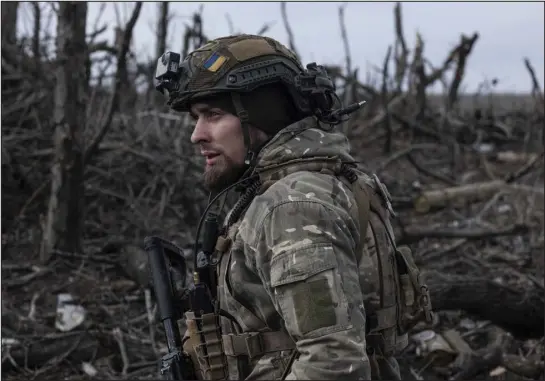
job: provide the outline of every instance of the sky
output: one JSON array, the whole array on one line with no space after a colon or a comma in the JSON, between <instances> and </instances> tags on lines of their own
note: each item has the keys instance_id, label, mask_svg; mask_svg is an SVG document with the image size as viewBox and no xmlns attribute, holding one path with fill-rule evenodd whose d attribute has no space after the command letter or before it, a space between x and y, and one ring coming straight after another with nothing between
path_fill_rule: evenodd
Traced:
<instances>
[{"instance_id":1,"label":"sky","mask_svg":"<svg viewBox=\"0 0 545 381\"><path fill-rule=\"evenodd\" d=\"M480 36L468 61L463 89L472 92L485 80L497 79L496 92L527 92L531 90L531 80L523 62L524 57L528 57L534 67L542 89L544 84L544 4L536 2L449 2L441 3L411 2L402 4L404 31L409 50L414 47L417 31L423 37L425 44L424 56L435 66L441 65L448 53L458 42L462 33L470 36L477 31ZM273 23L266 35L288 45L287 33L282 20L280 2L181 2L169 4L173 17L169 28L167 50L181 51L184 23L190 23L192 14L203 5L203 28L206 36L212 38L230 34L228 15L236 32L255 33L266 23ZM319 64L334 64L344 66L345 54L341 36L338 11L341 2L288 2L287 13L293 33L296 47L304 64L315 61ZM374 67L381 66L388 48L394 41L394 2L350 2L346 4L345 21L353 67L359 67L360 79L365 81L365 72L372 72ZM138 55L151 57L155 50L155 28L158 3L145 2L136 26L133 44ZM133 2L108 3L99 20L99 26L108 25L110 29L102 36L113 42L113 28L117 23L115 4L122 22L127 21L134 6ZM30 8L26 3L27 10L20 10L18 32L29 33L32 27ZM96 21L100 6L99 2L93 2L89 4L87 28L90 33ZM49 27L54 28L54 19Z\"/></svg>"}]
</instances>

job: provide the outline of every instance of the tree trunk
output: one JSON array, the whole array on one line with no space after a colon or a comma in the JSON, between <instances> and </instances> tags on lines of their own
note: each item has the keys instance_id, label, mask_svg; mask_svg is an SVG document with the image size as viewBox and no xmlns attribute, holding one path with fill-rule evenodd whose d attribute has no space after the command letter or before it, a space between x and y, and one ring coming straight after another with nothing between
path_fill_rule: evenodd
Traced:
<instances>
[{"instance_id":1,"label":"tree trunk","mask_svg":"<svg viewBox=\"0 0 545 381\"><path fill-rule=\"evenodd\" d=\"M1 7L1 14L2 18L1 25L2 41L3 43L14 44L16 41L16 28L19 2L16 1L12 2L2 2Z\"/></svg>"},{"instance_id":2,"label":"tree trunk","mask_svg":"<svg viewBox=\"0 0 545 381\"><path fill-rule=\"evenodd\" d=\"M16 27L17 23L18 9L19 2L13 1L15 2L2 2L1 7L1 18L2 16L1 29L2 55L2 65L1 72L3 76L8 73L7 68L8 66L18 67L21 58L17 52L16 46L17 40ZM7 80L2 77L2 93L17 87L21 81L17 79ZM5 118L3 113L2 118L2 123L9 124L9 118ZM2 107L6 103L2 100ZM4 61L8 64L5 68Z\"/></svg>"},{"instance_id":3,"label":"tree trunk","mask_svg":"<svg viewBox=\"0 0 545 381\"><path fill-rule=\"evenodd\" d=\"M51 192L43 236L41 252L41 261L47 261L54 250L76 252L81 250L81 240L84 218L83 189L83 129L85 125L86 106L85 101L85 64L87 49L85 37L87 12L87 2L59 2L56 48L57 46L58 64L55 74L56 78L56 85L54 97L55 105L54 115L55 121L54 141L55 155L51 172Z\"/></svg>"},{"instance_id":4,"label":"tree trunk","mask_svg":"<svg viewBox=\"0 0 545 381\"><path fill-rule=\"evenodd\" d=\"M34 22L32 42L32 50L37 72L39 72L40 68L41 52L40 34L41 30L41 10L39 1L34 3L32 3L33 9L34 18Z\"/></svg>"},{"instance_id":5,"label":"tree trunk","mask_svg":"<svg viewBox=\"0 0 545 381\"><path fill-rule=\"evenodd\" d=\"M156 48L156 58L159 58L166 50L166 42L168 30L169 14L169 2L159 2L158 5L157 35Z\"/></svg>"},{"instance_id":6,"label":"tree trunk","mask_svg":"<svg viewBox=\"0 0 545 381\"><path fill-rule=\"evenodd\" d=\"M156 105L160 105L165 104L165 100L163 95L156 91L153 87L154 85L155 69L156 60L164 54L166 50L166 43L168 31L169 17L169 2L161 2L157 3L158 9L158 14L156 36L156 51L155 58L152 62L151 79L150 86L152 93L152 98Z\"/></svg>"}]
</instances>

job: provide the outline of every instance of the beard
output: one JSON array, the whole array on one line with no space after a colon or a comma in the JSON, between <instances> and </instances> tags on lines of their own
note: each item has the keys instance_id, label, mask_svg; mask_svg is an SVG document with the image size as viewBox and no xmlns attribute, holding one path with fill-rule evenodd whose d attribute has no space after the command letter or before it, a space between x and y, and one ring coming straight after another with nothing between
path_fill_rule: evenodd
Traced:
<instances>
[{"instance_id":1,"label":"beard","mask_svg":"<svg viewBox=\"0 0 545 381\"><path fill-rule=\"evenodd\" d=\"M230 159L222 155L221 155L212 166L207 166L203 175L204 179L204 185L207 190L211 192L218 192L233 184L240 179L246 170L246 164L237 164Z\"/></svg>"}]
</instances>

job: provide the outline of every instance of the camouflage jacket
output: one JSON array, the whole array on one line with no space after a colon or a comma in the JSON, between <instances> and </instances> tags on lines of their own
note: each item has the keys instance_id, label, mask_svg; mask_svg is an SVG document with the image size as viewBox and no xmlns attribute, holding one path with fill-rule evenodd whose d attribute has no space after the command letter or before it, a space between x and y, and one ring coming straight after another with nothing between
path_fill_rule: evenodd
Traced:
<instances>
[{"instance_id":1,"label":"camouflage jacket","mask_svg":"<svg viewBox=\"0 0 545 381\"><path fill-rule=\"evenodd\" d=\"M226 318L221 318L223 340L229 366L229 379L279 380L288 365L295 345L298 355L285 379L367 379L371 379L371 368L366 350L366 315L359 283L360 274L354 251L360 239L359 222L351 216L355 201L352 193L342 181L328 173L301 171L277 179L265 192L256 196L240 219L229 230L231 241L230 247L222 257L219 269L219 290L220 307L235 318L236 324ZM302 158L338 157L344 161L352 161L347 140L343 134L327 132L317 128L317 120L311 116L282 130L261 150L256 170ZM274 340L272 345L253 333L284 332L285 339ZM399 377L395 359L384 359L393 373L391 379ZM229 340L230 335L246 339ZM254 354L248 352L255 348Z\"/></svg>"}]
</instances>

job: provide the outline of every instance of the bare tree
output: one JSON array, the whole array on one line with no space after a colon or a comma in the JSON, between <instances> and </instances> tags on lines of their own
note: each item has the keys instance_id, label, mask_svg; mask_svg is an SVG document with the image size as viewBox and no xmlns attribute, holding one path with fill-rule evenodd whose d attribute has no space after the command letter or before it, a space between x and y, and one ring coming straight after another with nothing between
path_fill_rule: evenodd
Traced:
<instances>
[{"instance_id":1,"label":"bare tree","mask_svg":"<svg viewBox=\"0 0 545 381\"><path fill-rule=\"evenodd\" d=\"M84 165L89 164L98 149L99 145L111 126L114 115L114 113L120 109L120 103L122 87L124 83L124 79L128 78L127 60L127 56L129 52L134 28L141 11L143 2L136 2L130 17L122 29L118 26L115 30L119 37L116 37L116 48L113 50L116 51L117 67L115 74L114 83L111 96L97 133L89 144L84 154Z\"/></svg>"},{"instance_id":2,"label":"bare tree","mask_svg":"<svg viewBox=\"0 0 545 381\"><path fill-rule=\"evenodd\" d=\"M286 33L288 34L288 39L289 47L294 53L297 57L301 57L300 56L295 46L293 33L288 19L287 12L286 2L282 1L284 2L281 2L281 13L285 29L286 29Z\"/></svg>"},{"instance_id":3,"label":"bare tree","mask_svg":"<svg viewBox=\"0 0 545 381\"><path fill-rule=\"evenodd\" d=\"M166 51L166 43L168 31L169 19L169 2L157 2L158 10L157 24L156 35L157 36L156 43L156 52L155 57L158 58ZM153 91L154 100L157 104L161 102L163 98L157 91ZM152 60L152 83L153 81L154 73L155 65L154 67L155 62Z\"/></svg>"},{"instance_id":4,"label":"bare tree","mask_svg":"<svg viewBox=\"0 0 545 381\"><path fill-rule=\"evenodd\" d=\"M2 19L1 24L2 42L13 44L16 40L16 28L18 8L19 2L16 1L12 2L2 2L1 7L1 13Z\"/></svg>"},{"instance_id":5,"label":"bare tree","mask_svg":"<svg viewBox=\"0 0 545 381\"><path fill-rule=\"evenodd\" d=\"M32 3L34 16L34 21L32 41L32 51L35 62L36 68L38 71L41 57L40 48L41 17L41 10L39 1Z\"/></svg>"},{"instance_id":6,"label":"bare tree","mask_svg":"<svg viewBox=\"0 0 545 381\"><path fill-rule=\"evenodd\" d=\"M7 66L16 67L20 66L18 63L21 57L17 53L15 46L17 41L16 28L19 2L2 2L1 7L1 14L2 18L1 27L2 57L2 75L5 76L8 70ZM2 80L2 92L3 94L10 89L16 86L16 81L8 81ZM9 56L5 53L11 46L13 52ZM4 106L4 99L2 102L2 106Z\"/></svg>"},{"instance_id":7,"label":"bare tree","mask_svg":"<svg viewBox=\"0 0 545 381\"><path fill-rule=\"evenodd\" d=\"M86 78L85 65L87 58L86 32L87 2L59 2L56 45L58 65L55 71L56 85L54 95L55 106L54 113L55 126L54 137L55 153L51 170L51 191L41 246L41 261L47 261L54 250L58 250L75 252L80 251L84 217L83 180L84 171L83 156L83 127L85 123L86 108L85 101Z\"/></svg>"},{"instance_id":8,"label":"bare tree","mask_svg":"<svg viewBox=\"0 0 545 381\"><path fill-rule=\"evenodd\" d=\"M169 16L169 2L161 2L157 3L158 9L157 30L156 31L157 35L156 46L156 57L160 57L166 50L166 41L168 32Z\"/></svg>"}]
</instances>

